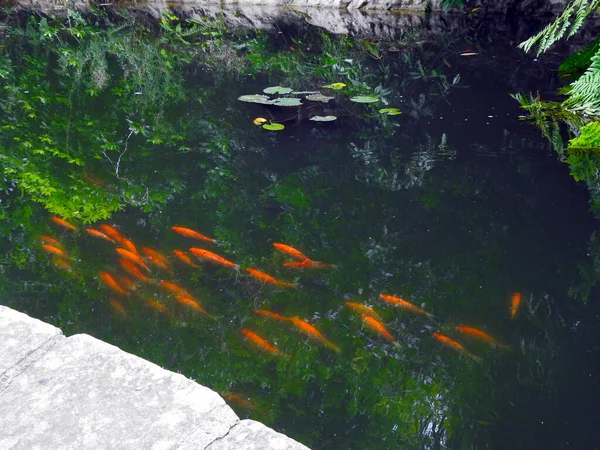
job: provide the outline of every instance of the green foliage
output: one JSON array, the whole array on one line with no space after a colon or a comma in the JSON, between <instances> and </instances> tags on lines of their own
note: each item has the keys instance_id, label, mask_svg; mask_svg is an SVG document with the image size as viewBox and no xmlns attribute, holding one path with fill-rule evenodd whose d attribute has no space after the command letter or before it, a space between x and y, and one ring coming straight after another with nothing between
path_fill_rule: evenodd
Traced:
<instances>
[{"instance_id":1,"label":"green foliage","mask_svg":"<svg viewBox=\"0 0 600 450\"><path fill-rule=\"evenodd\" d=\"M594 41L583 49L570 56L560 65L559 70L562 77L581 76L591 64L591 59L597 52L600 47L600 35Z\"/></svg>"},{"instance_id":2,"label":"green foliage","mask_svg":"<svg viewBox=\"0 0 600 450\"><path fill-rule=\"evenodd\" d=\"M591 63L584 75L571 84L571 89L569 92L569 98L564 102L564 106L569 109L582 112L591 115L600 115L600 49L598 49L595 55L591 59Z\"/></svg>"},{"instance_id":3,"label":"green foliage","mask_svg":"<svg viewBox=\"0 0 600 450\"><path fill-rule=\"evenodd\" d=\"M591 122L581 128L581 135L569 141L569 150L578 149L592 149L596 150L600 152L600 122Z\"/></svg>"}]
</instances>

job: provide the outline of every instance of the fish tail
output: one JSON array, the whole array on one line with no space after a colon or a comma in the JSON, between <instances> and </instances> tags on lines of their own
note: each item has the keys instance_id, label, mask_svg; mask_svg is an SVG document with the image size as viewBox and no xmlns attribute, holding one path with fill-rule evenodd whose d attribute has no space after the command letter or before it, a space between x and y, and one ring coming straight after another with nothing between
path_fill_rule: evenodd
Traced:
<instances>
[{"instance_id":1,"label":"fish tail","mask_svg":"<svg viewBox=\"0 0 600 450\"><path fill-rule=\"evenodd\" d=\"M427 312L425 312L425 316L428 318L433 320L436 317L432 314Z\"/></svg>"},{"instance_id":2,"label":"fish tail","mask_svg":"<svg viewBox=\"0 0 600 450\"><path fill-rule=\"evenodd\" d=\"M239 264L235 264L233 268L234 268L235 271L239 273L240 271L240 266Z\"/></svg>"},{"instance_id":3,"label":"fish tail","mask_svg":"<svg viewBox=\"0 0 600 450\"><path fill-rule=\"evenodd\" d=\"M511 346L507 344L496 343L495 346L497 349L505 351L509 351L513 349L512 346Z\"/></svg>"},{"instance_id":4,"label":"fish tail","mask_svg":"<svg viewBox=\"0 0 600 450\"><path fill-rule=\"evenodd\" d=\"M401 348L401 344L396 341L393 344L394 347L398 349Z\"/></svg>"}]
</instances>

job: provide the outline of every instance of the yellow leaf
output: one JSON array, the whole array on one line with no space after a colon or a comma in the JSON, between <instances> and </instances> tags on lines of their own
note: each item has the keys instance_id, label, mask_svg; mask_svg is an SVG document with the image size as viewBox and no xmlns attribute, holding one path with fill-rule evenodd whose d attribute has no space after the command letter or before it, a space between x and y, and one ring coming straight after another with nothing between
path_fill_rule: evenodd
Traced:
<instances>
[{"instance_id":1,"label":"yellow leaf","mask_svg":"<svg viewBox=\"0 0 600 450\"><path fill-rule=\"evenodd\" d=\"M260 117L255 119L254 119L253 123L258 126L263 124L267 122L267 119Z\"/></svg>"}]
</instances>

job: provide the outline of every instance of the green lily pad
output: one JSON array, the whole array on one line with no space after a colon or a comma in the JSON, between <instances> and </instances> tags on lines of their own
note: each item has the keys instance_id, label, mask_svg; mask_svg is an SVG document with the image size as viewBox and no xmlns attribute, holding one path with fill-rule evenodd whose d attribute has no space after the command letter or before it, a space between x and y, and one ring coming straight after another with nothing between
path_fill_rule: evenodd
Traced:
<instances>
[{"instance_id":1,"label":"green lily pad","mask_svg":"<svg viewBox=\"0 0 600 450\"><path fill-rule=\"evenodd\" d=\"M326 103L333 99L334 99L334 97L328 96L323 95L319 93L315 94L307 95L304 99L311 101L318 101Z\"/></svg>"},{"instance_id":2,"label":"green lily pad","mask_svg":"<svg viewBox=\"0 0 600 450\"><path fill-rule=\"evenodd\" d=\"M272 102L271 101L267 96L263 95L255 94L251 94L253 95L243 95L239 97L238 96L238 100L245 102L254 103L265 104L269 104Z\"/></svg>"},{"instance_id":3,"label":"green lily pad","mask_svg":"<svg viewBox=\"0 0 600 450\"><path fill-rule=\"evenodd\" d=\"M378 98L371 96L356 96L349 99L351 100L351 101L359 103L372 103L377 102L380 100Z\"/></svg>"},{"instance_id":4,"label":"green lily pad","mask_svg":"<svg viewBox=\"0 0 600 450\"><path fill-rule=\"evenodd\" d=\"M314 116L308 120L322 122L328 122L336 120L338 118L335 116L330 116L332 115L328 116Z\"/></svg>"},{"instance_id":5,"label":"green lily pad","mask_svg":"<svg viewBox=\"0 0 600 450\"><path fill-rule=\"evenodd\" d=\"M294 91L289 94L294 95L306 95L315 94L319 94L319 91Z\"/></svg>"},{"instance_id":6,"label":"green lily pad","mask_svg":"<svg viewBox=\"0 0 600 450\"><path fill-rule=\"evenodd\" d=\"M383 108L379 110L379 113L389 115L398 115L403 113L397 108Z\"/></svg>"},{"instance_id":7,"label":"green lily pad","mask_svg":"<svg viewBox=\"0 0 600 450\"><path fill-rule=\"evenodd\" d=\"M290 93L294 90L292 89L287 87L277 86L272 86L274 87L270 87L263 89L263 92L269 94L286 94Z\"/></svg>"},{"instance_id":8,"label":"green lily pad","mask_svg":"<svg viewBox=\"0 0 600 450\"><path fill-rule=\"evenodd\" d=\"M285 128L283 124L275 123L269 123L271 124L266 124L262 125L262 128L272 131L277 131L282 130Z\"/></svg>"},{"instance_id":9,"label":"green lily pad","mask_svg":"<svg viewBox=\"0 0 600 450\"><path fill-rule=\"evenodd\" d=\"M277 106L298 106L302 105L300 99L296 98L278 98L273 100L268 103Z\"/></svg>"}]
</instances>

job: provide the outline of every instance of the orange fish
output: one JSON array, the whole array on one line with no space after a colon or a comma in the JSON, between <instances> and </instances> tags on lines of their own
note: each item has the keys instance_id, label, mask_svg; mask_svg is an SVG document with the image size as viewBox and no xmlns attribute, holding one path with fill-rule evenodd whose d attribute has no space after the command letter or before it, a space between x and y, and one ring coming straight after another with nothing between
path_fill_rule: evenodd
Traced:
<instances>
[{"instance_id":1,"label":"orange fish","mask_svg":"<svg viewBox=\"0 0 600 450\"><path fill-rule=\"evenodd\" d=\"M188 265L194 268L198 268L199 266L194 263L193 262L183 251L178 250L174 250L173 253L179 260Z\"/></svg>"},{"instance_id":2,"label":"orange fish","mask_svg":"<svg viewBox=\"0 0 600 450\"><path fill-rule=\"evenodd\" d=\"M68 222L56 216L51 218L51 221L60 226L67 229L74 231L78 230L75 226Z\"/></svg>"},{"instance_id":3,"label":"orange fish","mask_svg":"<svg viewBox=\"0 0 600 450\"><path fill-rule=\"evenodd\" d=\"M116 252L122 257L134 263L143 268L149 272L151 271L148 267L141 258L141 257L136 254L122 248L116 248Z\"/></svg>"},{"instance_id":4,"label":"orange fish","mask_svg":"<svg viewBox=\"0 0 600 450\"><path fill-rule=\"evenodd\" d=\"M190 248L189 251L193 254L200 259L212 262L226 266L234 269L239 271L239 265L227 260L224 258L210 251L198 248Z\"/></svg>"},{"instance_id":5,"label":"orange fish","mask_svg":"<svg viewBox=\"0 0 600 450\"><path fill-rule=\"evenodd\" d=\"M70 256L64 251L57 247L50 245L46 244L42 244L42 248L48 252L65 259L70 259Z\"/></svg>"},{"instance_id":6,"label":"orange fish","mask_svg":"<svg viewBox=\"0 0 600 450\"><path fill-rule=\"evenodd\" d=\"M253 268L246 269L249 274L261 281L265 283L272 284L284 287L294 287L294 284L281 281L265 273Z\"/></svg>"},{"instance_id":7,"label":"orange fish","mask_svg":"<svg viewBox=\"0 0 600 450\"><path fill-rule=\"evenodd\" d=\"M308 259L303 261L297 261L287 262L283 264L284 267L293 268L298 268L302 269L307 268L334 268L337 266L333 264L324 263L319 261L315 261Z\"/></svg>"},{"instance_id":8,"label":"orange fish","mask_svg":"<svg viewBox=\"0 0 600 450\"><path fill-rule=\"evenodd\" d=\"M127 290L132 291L136 291L138 288L135 282L129 278L125 276L120 276L119 279L120 284Z\"/></svg>"},{"instance_id":9,"label":"orange fish","mask_svg":"<svg viewBox=\"0 0 600 450\"><path fill-rule=\"evenodd\" d=\"M133 253L139 256L139 253L137 249L131 240L127 239L128 238L123 238L121 242L122 247Z\"/></svg>"},{"instance_id":10,"label":"orange fish","mask_svg":"<svg viewBox=\"0 0 600 450\"><path fill-rule=\"evenodd\" d=\"M429 318L433 317L431 314L416 306L406 301L396 297L384 294L380 294L380 298L387 302L415 313L424 315Z\"/></svg>"},{"instance_id":11,"label":"orange fish","mask_svg":"<svg viewBox=\"0 0 600 450\"><path fill-rule=\"evenodd\" d=\"M215 317L209 314L201 304L195 299L186 293L185 295L178 295L175 297L177 301L183 305L187 306L207 316L214 319Z\"/></svg>"},{"instance_id":12,"label":"orange fish","mask_svg":"<svg viewBox=\"0 0 600 450\"><path fill-rule=\"evenodd\" d=\"M115 299L111 299L110 298L109 303L114 310L124 317L127 315L126 311L122 303Z\"/></svg>"},{"instance_id":13,"label":"orange fish","mask_svg":"<svg viewBox=\"0 0 600 450\"><path fill-rule=\"evenodd\" d=\"M228 402L244 408L251 410L258 410L257 406L246 398L240 396L240 395L230 392L224 392L219 394Z\"/></svg>"},{"instance_id":14,"label":"orange fish","mask_svg":"<svg viewBox=\"0 0 600 450\"><path fill-rule=\"evenodd\" d=\"M400 345L392 336L383 324L370 315L365 314L361 312L361 316L366 324L384 337L389 341L395 346L399 347Z\"/></svg>"},{"instance_id":15,"label":"orange fish","mask_svg":"<svg viewBox=\"0 0 600 450\"><path fill-rule=\"evenodd\" d=\"M86 228L86 231L89 235L114 243L114 240L109 237L105 234L99 231L92 228Z\"/></svg>"},{"instance_id":16,"label":"orange fish","mask_svg":"<svg viewBox=\"0 0 600 450\"><path fill-rule=\"evenodd\" d=\"M518 291L513 294L511 308L510 310L511 314L511 318L515 318L521 302L521 295Z\"/></svg>"},{"instance_id":17,"label":"orange fish","mask_svg":"<svg viewBox=\"0 0 600 450\"><path fill-rule=\"evenodd\" d=\"M285 244L279 243L273 243L273 245L277 250L290 256L295 259L302 261L308 260L309 258L296 249L292 247Z\"/></svg>"},{"instance_id":18,"label":"orange fish","mask_svg":"<svg viewBox=\"0 0 600 450\"><path fill-rule=\"evenodd\" d=\"M121 258L119 261L121 265L129 274L138 279L142 281L148 282L152 280L141 272L136 264L127 259Z\"/></svg>"},{"instance_id":19,"label":"orange fish","mask_svg":"<svg viewBox=\"0 0 600 450\"><path fill-rule=\"evenodd\" d=\"M64 260L59 258L54 258L53 261L54 264L61 269L66 271L70 273L74 272L73 271L72 267Z\"/></svg>"},{"instance_id":20,"label":"orange fish","mask_svg":"<svg viewBox=\"0 0 600 450\"><path fill-rule=\"evenodd\" d=\"M253 309L253 313L260 315L274 319L282 321L285 321L290 320L286 317L272 312L267 310L257 309Z\"/></svg>"},{"instance_id":21,"label":"orange fish","mask_svg":"<svg viewBox=\"0 0 600 450\"><path fill-rule=\"evenodd\" d=\"M362 314L366 314L369 315L379 321L382 322L382 318L380 316L375 310L370 307L369 306L354 302L345 302L346 306L355 310Z\"/></svg>"},{"instance_id":22,"label":"orange fish","mask_svg":"<svg viewBox=\"0 0 600 450\"><path fill-rule=\"evenodd\" d=\"M341 352L340 348L335 345L324 337L316 328L307 322L303 320L295 317L288 319L301 331L306 334L310 337L324 344L328 347L336 351L337 352Z\"/></svg>"},{"instance_id":23,"label":"orange fish","mask_svg":"<svg viewBox=\"0 0 600 450\"><path fill-rule=\"evenodd\" d=\"M202 240L215 243L217 242L215 239L208 237L190 229L181 227L173 226L172 229L177 233L182 235L186 237Z\"/></svg>"},{"instance_id":24,"label":"orange fish","mask_svg":"<svg viewBox=\"0 0 600 450\"><path fill-rule=\"evenodd\" d=\"M242 332L247 339L256 345L263 350L274 355L283 356L284 354L271 344L257 334L251 331L246 329L242 329Z\"/></svg>"},{"instance_id":25,"label":"orange fish","mask_svg":"<svg viewBox=\"0 0 600 450\"><path fill-rule=\"evenodd\" d=\"M162 313L168 313L168 308L162 303L158 301L151 299L145 299L145 300L149 307L150 307L156 311Z\"/></svg>"},{"instance_id":26,"label":"orange fish","mask_svg":"<svg viewBox=\"0 0 600 450\"><path fill-rule=\"evenodd\" d=\"M102 280L106 285L107 286L115 292L116 292L123 295L129 295L116 281L113 277L112 275L107 272L102 272L101 271L100 276Z\"/></svg>"},{"instance_id":27,"label":"orange fish","mask_svg":"<svg viewBox=\"0 0 600 450\"><path fill-rule=\"evenodd\" d=\"M168 260L165 256L158 252L150 248L145 247L141 250L147 257L152 264L166 271L171 271L170 264Z\"/></svg>"},{"instance_id":28,"label":"orange fish","mask_svg":"<svg viewBox=\"0 0 600 450\"><path fill-rule=\"evenodd\" d=\"M40 239L44 244L48 244L55 247L59 247L60 249L61 245L60 242L54 238L51 237L46 235L42 235L41 234Z\"/></svg>"},{"instance_id":29,"label":"orange fish","mask_svg":"<svg viewBox=\"0 0 600 450\"><path fill-rule=\"evenodd\" d=\"M467 335L484 341L488 343L493 347L498 348L503 348L505 349L510 347L505 344L501 344L488 334L482 331L475 328L464 326L458 326L454 328L460 332Z\"/></svg>"},{"instance_id":30,"label":"orange fish","mask_svg":"<svg viewBox=\"0 0 600 450\"><path fill-rule=\"evenodd\" d=\"M99 227L106 235L110 237L117 242L120 243L123 241L123 238L119 232L113 227L107 224L103 224L99 225Z\"/></svg>"},{"instance_id":31,"label":"orange fish","mask_svg":"<svg viewBox=\"0 0 600 450\"><path fill-rule=\"evenodd\" d=\"M481 359L470 352L460 344L454 340L444 335L437 333L433 333L433 337L444 345L472 359L480 361Z\"/></svg>"},{"instance_id":32,"label":"orange fish","mask_svg":"<svg viewBox=\"0 0 600 450\"><path fill-rule=\"evenodd\" d=\"M160 286L169 291L177 295L188 295L187 291L183 288L176 284L168 281L162 280L164 281L159 282L159 286Z\"/></svg>"}]
</instances>

